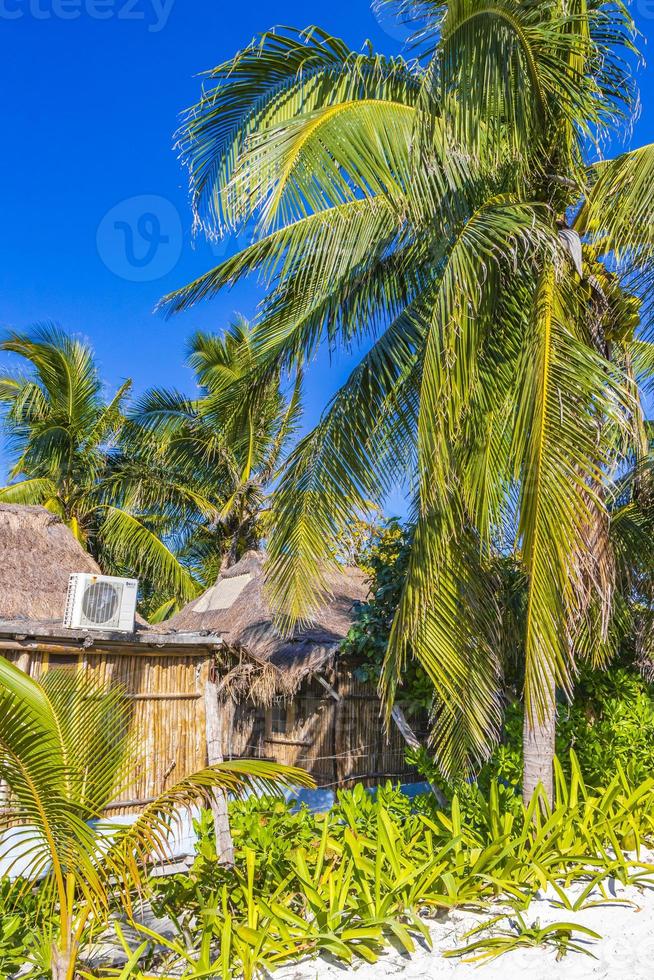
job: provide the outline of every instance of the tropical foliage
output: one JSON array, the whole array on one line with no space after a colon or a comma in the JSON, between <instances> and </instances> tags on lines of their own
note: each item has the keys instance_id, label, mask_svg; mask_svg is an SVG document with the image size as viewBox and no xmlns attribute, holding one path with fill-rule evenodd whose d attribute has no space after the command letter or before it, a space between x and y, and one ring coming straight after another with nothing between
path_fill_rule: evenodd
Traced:
<instances>
[{"instance_id":1,"label":"tropical foliage","mask_svg":"<svg viewBox=\"0 0 654 980\"><path fill-rule=\"evenodd\" d=\"M558 757L565 761L571 748L576 751L587 784L600 787L608 770L619 760L634 785L654 775L654 697L651 681L651 659L642 660L650 640L652 564L640 533L634 538L632 550L627 534L621 540L623 575L618 579L615 600L620 607L620 619L613 624L612 638L617 654L609 669L583 665L575 679L572 699L559 698L557 706L556 745ZM502 699L506 703L499 744L488 761L476 775L476 782L486 793L491 778L498 778L517 790L522 780L524 708L520 698L524 667L520 653L523 643L527 582L518 562L512 556L498 558L493 565L495 596L503 626L498 651L502 669ZM396 609L407 572L413 529L393 520L379 525L359 560L371 578L370 599L361 607L342 649L357 661L356 673L361 679L378 681ZM417 660L410 660L395 697L418 735L423 734L432 696L432 685ZM469 795L466 782L460 779L444 780L425 738L423 747L408 754L425 778L451 798L454 788L463 796ZM637 513L631 502L615 510L618 527L628 510Z\"/></svg>"},{"instance_id":2,"label":"tropical foliage","mask_svg":"<svg viewBox=\"0 0 654 980\"><path fill-rule=\"evenodd\" d=\"M129 779L129 702L119 689L105 690L78 674L47 672L40 685L1 659L0 777L12 790L5 800L4 820L14 828L4 832L1 859L11 864L14 878L1 892L0 962L6 970L38 978L72 980L75 970L86 978L116 976L126 980L176 976L255 977L280 965L324 952L348 964L358 958L373 963L390 942L411 954L419 941L431 942L428 917L460 907L487 913L479 929L451 952L465 957L490 956L521 945L555 945L561 955L575 950L580 939L600 938L578 923L541 927L530 915L530 902L548 886L558 908L577 911L614 901L608 880L641 886L654 883L654 868L640 852L654 840L653 778L634 785L619 762L614 777L590 785L584 779L575 753L555 767L557 803L553 808L540 789L527 808L503 779L459 786L442 808L432 793L412 800L390 784L371 793L361 786L339 792L336 807L322 816L301 808L293 813L279 797L253 795L229 804L236 857L234 868L219 863L210 810L200 810L195 822L197 857L188 874L148 878L149 862L164 857L181 809L206 805L209 794L219 788L238 796L246 787L308 783L303 773L256 761L221 764L187 778L145 809L133 825L111 825L101 813ZM98 940L109 951L113 932L113 955L121 950L125 965L115 969L97 960ZM171 924L164 936L142 921L147 907ZM85 965L95 947L93 966Z\"/></svg>"},{"instance_id":3,"label":"tropical foliage","mask_svg":"<svg viewBox=\"0 0 654 980\"><path fill-rule=\"evenodd\" d=\"M46 325L28 334L12 334L0 344L0 349L19 356L29 367L27 374L5 374L0 380L0 396L5 408L4 417L8 448L13 455L10 484L0 491L0 502L42 505L65 521L79 541L97 560L106 573L128 570L188 598L195 594L194 582L167 546L161 534L128 494L111 494L108 479L117 466L119 441L131 382L126 381L109 401L105 400L103 387L90 345L69 336L53 325Z\"/></svg>"},{"instance_id":4,"label":"tropical foliage","mask_svg":"<svg viewBox=\"0 0 654 980\"><path fill-rule=\"evenodd\" d=\"M575 686L575 696L573 702L560 704L557 725L557 752L564 761L571 747L576 753L586 782L593 787L603 785L607 772L619 762L632 784L636 785L654 774L654 692L651 686L629 666L619 666L602 673L584 669ZM516 704L510 709L504 746L500 747L494 768L497 774L508 778L520 772L522 713L520 704Z\"/></svg>"},{"instance_id":5,"label":"tropical foliage","mask_svg":"<svg viewBox=\"0 0 654 980\"><path fill-rule=\"evenodd\" d=\"M54 326L37 327L31 334L12 334L0 345L0 349L19 356L31 368L25 375L7 373L0 378L0 389L8 448L13 457L9 485L0 490L0 502L42 505L62 518L106 573L137 575L141 579L143 608L154 621L165 617L215 579L223 563L236 560L246 548L256 546L263 531L268 488L287 448L299 411L299 384L288 400L282 392L279 373L250 401L235 396L238 379L251 368L252 353L250 331L246 322L237 319L222 337L197 333L190 342L189 361L201 390L194 400L172 391L151 389L134 404L127 403L131 385L128 380L107 403L92 350L86 342L69 336Z\"/></svg>"},{"instance_id":6,"label":"tropical foliage","mask_svg":"<svg viewBox=\"0 0 654 980\"><path fill-rule=\"evenodd\" d=\"M620 842L628 838L634 848L652 834L651 780L633 790L622 773L597 792L585 786L573 757L568 780L557 766L559 805L551 812L536 801L527 811L514 796L515 808L506 808L496 782L473 818L463 814L456 796L447 811L439 810L432 795L412 802L389 783L372 794L360 787L339 793L336 806L325 816L289 812L285 804L265 799L236 802L230 809L237 851L235 869L218 867L207 821L199 822L198 858L190 874L154 883L153 909L176 923L177 936L165 938L143 928L136 930L140 942L125 945L128 964L120 977L215 975L253 977L284 963L325 952L347 964L360 959L373 963L390 942L410 954L418 941L431 942L427 921L437 913L461 907L500 912L481 924L491 933L452 951L455 955L497 953L517 945L555 944L563 955L585 937L591 939L585 927L560 921L555 928L541 927L529 918L531 900L548 885L562 908L579 910L612 901L608 879L643 885L653 877L654 867L622 853ZM576 884L575 897L568 898L571 886Z\"/></svg>"},{"instance_id":7,"label":"tropical foliage","mask_svg":"<svg viewBox=\"0 0 654 980\"><path fill-rule=\"evenodd\" d=\"M135 898L147 877L149 864L169 856L170 836L179 822L181 811L209 803L214 790L239 795L247 789L292 785L313 785L304 772L254 760L223 763L186 776L145 807L132 825L111 825L104 816L106 807L129 783L138 758L130 741L130 701L119 687L103 688L83 674L49 670L40 684L0 657L0 778L9 791L3 797L1 857L6 875L15 879L13 886L3 895L5 911L9 914L12 902L21 903L38 882L38 900L32 916L33 930L28 939L18 928L13 931L28 948L25 957L36 975L52 976L54 980L73 980L81 949L105 930L112 909L133 910ZM3 916L5 935L13 921Z\"/></svg>"},{"instance_id":8,"label":"tropical foliage","mask_svg":"<svg viewBox=\"0 0 654 980\"><path fill-rule=\"evenodd\" d=\"M0 885L0 976L7 977L20 970L24 965L29 953L29 944L35 929L37 918L36 910L38 902L37 898L32 895L22 897L20 901L16 900L15 893L10 880L4 879Z\"/></svg>"},{"instance_id":9,"label":"tropical foliage","mask_svg":"<svg viewBox=\"0 0 654 980\"><path fill-rule=\"evenodd\" d=\"M188 361L200 390L195 398L156 388L147 391L134 405L122 433L120 458L109 484L110 492L119 499L133 500L164 527L166 541L195 583L213 584L223 565L233 564L249 548L257 547L266 530L269 492L296 428L300 412L300 380L286 398L279 370L250 398L244 398L239 382L252 371L254 356L251 330L244 319L236 319L221 337L198 332L190 339ZM152 619L156 620L179 605L186 597L178 590ZM150 609L155 609L161 590L150 601Z\"/></svg>"},{"instance_id":10,"label":"tropical foliage","mask_svg":"<svg viewBox=\"0 0 654 980\"><path fill-rule=\"evenodd\" d=\"M162 302L168 313L181 310L254 272L269 284L256 331L259 379L281 364L292 371L307 361L321 343L344 349L373 341L317 426L292 452L274 498L268 581L272 601L291 621L309 615L324 592L340 529L370 500L380 502L397 480L410 482L417 528L385 662L383 687L391 700L412 652L435 685L433 745L445 773L476 766L486 757L500 730L498 635L501 626L487 572L499 548L515 545L528 581L523 656L527 730L527 797L538 777L550 784L550 761L539 737L551 733L555 686L570 694L579 657L600 660L607 655L617 565L611 538L613 479L626 458L640 464L647 449L639 386L652 367L652 349L640 327L647 327L652 269L651 193L654 153L648 146L604 162L599 153L604 136L625 133L638 102L629 67L636 56L634 25L625 6L608 0L538 3L523 0L387 3L417 21L415 60L356 51L319 29L270 31L208 74L201 100L191 109L180 133L197 221L211 234L247 224L257 229L253 244Z\"/></svg>"},{"instance_id":11,"label":"tropical foliage","mask_svg":"<svg viewBox=\"0 0 654 980\"><path fill-rule=\"evenodd\" d=\"M357 561L369 577L370 589L368 600L360 608L342 647L343 651L357 660L357 677L378 683L382 671L395 615L405 583L411 554L414 528L395 519L377 523ZM523 664L520 652L523 644L526 597L525 578L514 556L496 556L488 571L502 624L497 651L502 670L503 698L508 701L516 700L523 679ZM396 698L407 715L422 719L429 712L433 698L433 684L419 661L412 657L408 661L401 682L396 691Z\"/></svg>"},{"instance_id":12,"label":"tropical foliage","mask_svg":"<svg viewBox=\"0 0 654 980\"><path fill-rule=\"evenodd\" d=\"M249 791L313 785L306 773L256 760L222 763L186 777L149 803L131 825L110 824L106 808L128 786L135 759L131 700L120 687L105 688L84 674L49 671L38 682L0 660L0 971L43 980L253 977L316 954L374 963L389 943L410 954L418 941L431 943L428 917L463 907L494 913L445 955L482 960L525 945L589 953L598 933L566 920L543 926L529 914L532 900L547 891L554 907L575 912L614 901L608 882L654 887L654 865L645 859L654 839L654 702L644 676L654 673L654 499L652 429L642 407L654 376L650 323L654 277L654 146L604 158L608 140L627 134L639 102L631 71L640 53L627 6L611 0L378 0L416 25L412 57L355 50L316 27L270 31L209 73L199 101L184 118L178 144L189 171L194 221L210 236L248 228L252 244L161 302L167 314L184 310L253 274L266 291L254 325L237 318L221 337L197 332L188 345L195 395L154 388L133 402L129 380L107 398L90 346L48 325L5 336L0 348L22 366L0 376L0 398L12 468L0 502L43 505L63 520L106 572L138 574L149 619L162 620L263 538L268 544L267 588L283 629L308 619L325 598L330 569L346 560L365 564L373 591L345 644L363 678L378 680L390 712L394 700L430 724L429 746L413 759L438 791L411 802L393 786L340 792L331 812L319 816ZM306 367L322 345L360 357L316 426L294 444ZM161 880L152 868L166 859L182 811L194 814L199 843L192 871ZM209 807L215 792L228 793L237 860L232 867L219 862ZM412 501L409 526L372 527L389 493L399 485ZM91 946L114 936L124 964L90 961ZM142 921L148 907L172 924L164 936Z\"/></svg>"}]
</instances>

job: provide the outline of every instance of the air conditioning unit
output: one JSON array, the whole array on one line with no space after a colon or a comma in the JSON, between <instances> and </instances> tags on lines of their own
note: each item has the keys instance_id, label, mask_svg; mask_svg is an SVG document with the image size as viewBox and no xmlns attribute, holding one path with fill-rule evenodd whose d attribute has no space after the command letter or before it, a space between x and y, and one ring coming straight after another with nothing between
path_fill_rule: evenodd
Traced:
<instances>
[{"instance_id":1,"label":"air conditioning unit","mask_svg":"<svg viewBox=\"0 0 654 980\"><path fill-rule=\"evenodd\" d=\"M133 633L139 580L82 573L70 574L64 618L64 626L71 628L127 632Z\"/></svg>"}]
</instances>

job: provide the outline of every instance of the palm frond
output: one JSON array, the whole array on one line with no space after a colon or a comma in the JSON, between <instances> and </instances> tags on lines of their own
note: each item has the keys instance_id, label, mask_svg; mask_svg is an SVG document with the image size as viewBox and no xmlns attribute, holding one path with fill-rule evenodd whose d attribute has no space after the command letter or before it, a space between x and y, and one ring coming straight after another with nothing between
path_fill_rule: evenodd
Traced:
<instances>
[{"instance_id":1,"label":"palm frond","mask_svg":"<svg viewBox=\"0 0 654 980\"><path fill-rule=\"evenodd\" d=\"M200 589L199 585L157 534L150 531L143 521L128 512L112 506L103 507L104 517L101 527L102 546L113 558L136 572L149 576L177 596L187 601L197 595Z\"/></svg>"},{"instance_id":2,"label":"palm frond","mask_svg":"<svg viewBox=\"0 0 654 980\"><path fill-rule=\"evenodd\" d=\"M367 509L370 501L380 502L396 481L400 483L409 466L415 437L417 380L414 372L425 329L419 310L406 310L372 348L333 399L318 426L293 449L272 499L268 545L267 588L272 604L291 624L298 619L309 621L328 595L328 575L335 565L339 538L352 519Z\"/></svg>"},{"instance_id":3,"label":"palm frond","mask_svg":"<svg viewBox=\"0 0 654 980\"><path fill-rule=\"evenodd\" d=\"M525 466L521 475L520 531L523 557L529 578L526 636L525 700L529 711L539 714L545 707L540 695L548 689L548 678L555 678L561 687L570 691L574 669L572 633L581 613L581 567L574 557L584 552L586 528L594 523L594 511L606 511L600 488L605 482L601 445L598 441L598 427L604 418L613 418L617 425L629 412L629 394L616 371L580 339L575 297L565 276L558 278L553 264L542 275L537 291L533 329L526 342L521 376L524 380L515 422L514 455Z\"/></svg>"},{"instance_id":4,"label":"palm frond","mask_svg":"<svg viewBox=\"0 0 654 980\"><path fill-rule=\"evenodd\" d=\"M211 232L247 219L257 200L232 191L232 180L239 163L243 147L263 132L291 123L300 114L307 114L356 98L391 98L405 103L418 94L421 83L414 67L401 58L387 58L368 50L362 53L353 52L344 42L313 26L304 31L284 30L267 32L233 58L207 73L207 86L198 105L189 110L179 135L179 144L189 169L194 210L198 221Z\"/></svg>"},{"instance_id":5,"label":"palm frond","mask_svg":"<svg viewBox=\"0 0 654 980\"><path fill-rule=\"evenodd\" d=\"M51 499L56 497L57 491L55 484L51 479L40 477L26 479L16 483L0 488L0 501L11 504L30 505L44 505Z\"/></svg>"},{"instance_id":6,"label":"palm frond","mask_svg":"<svg viewBox=\"0 0 654 980\"><path fill-rule=\"evenodd\" d=\"M69 775L67 782L67 796L70 804L86 821L98 819L107 805L121 788L120 781L127 778L124 770L130 752L135 748L128 740L132 718L132 705L123 688L118 685L108 688L102 686L92 677L80 672L73 673L55 669L46 671L40 685L52 708L52 714L56 719Z\"/></svg>"},{"instance_id":7,"label":"palm frond","mask_svg":"<svg viewBox=\"0 0 654 980\"><path fill-rule=\"evenodd\" d=\"M0 657L0 778L10 787L10 795L4 799L3 821L21 823L20 846L15 858L28 857L33 881L47 873L52 873L59 900L66 903L66 875L70 873L86 875L88 890L98 889L93 864L94 835L76 806L71 806L68 790L76 777L59 718L50 700L40 686L11 663ZM11 848L17 843L10 836L1 854L11 869Z\"/></svg>"},{"instance_id":8,"label":"palm frond","mask_svg":"<svg viewBox=\"0 0 654 980\"><path fill-rule=\"evenodd\" d=\"M474 773L487 758L499 736L502 714L500 686L499 640L501 621L493 578L484 563L479 543L463 523L455 536L451 534L449 512L441 518L435 513L418 517L406 578L394 620L381 675L380 688L389 714L409 657L416 657L434 686L431 741L439 767L449 779L457 773Z\"/></svg>"},{"instance_id":9,"label":"palm frond","mask_svg":"<svg viewBox=\"0 0 654 980\"><path fill-rule=\"evenodd\" d=\"M315 787L313 779L303 770L258 760L249 759L220 763L188 776L167 790L156 800L145 807L135 822L119 834L103 858L104 873L111 879L115 879L123 889L125 901L129 902L133 888L139 888L153 860L165 860L169 857L171 837L179 822L181 813L198 806L210 806L214 791L221 791L238 797L248 792L263 792L269 795L279 794L283 788Z\"/></svg>"}]
</instances>

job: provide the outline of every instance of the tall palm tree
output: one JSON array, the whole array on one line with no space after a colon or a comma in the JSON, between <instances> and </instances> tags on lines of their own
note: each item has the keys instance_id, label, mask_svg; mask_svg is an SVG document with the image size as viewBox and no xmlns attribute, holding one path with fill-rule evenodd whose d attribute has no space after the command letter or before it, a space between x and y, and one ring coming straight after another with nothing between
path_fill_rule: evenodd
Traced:
<instances>
[{"instance_id":1,"label":"tall palm tree","mask_svg":"<svg viewBox=\"0 0 654 980\"><path fill-rule=\"evenodd\" d=\"M47 673L40 684L0 656L0 777L11 790L3 800L0 829L13 828L0 847L0 855L15 877L14 891L18 897L39 882L38 916L43 932L33 938L35 956L41 960L39 974L51 975L54 980L73 980L83 944L106 929L110 912L117 909L132 915L133 891L142 888L152 859L164 859L170 853L170 835L181 810L209 804L213 790L238 794L258 786L268 791L291 785L311 786L314 782L303 771L256 760L221 763L189 775L146 806L132 825L111 825L102 817L106 807L133 779L134 746L130 744L130 703L123 689L103 687L84 675L55 670ZM19 862L27 863L16 878Z\"/></svg>"},{"instance_id":2,"label":"tall palm tree","mask_svg":"<svg viewBox=\"0 0 654 980\"><path fill-rule=\"evenodd\" d=\"M116 500L127 498L147 512L165 514L169 527L168 543L196 580L206 586L215 580L221 568L234 563L247 548L256 547L265 531L268 492L294 432L300 412L300 386L297 382L289 399L284 394L280 372L272 372L261 389L246 399L239 383L251 373L254 363L251 328L245 320L237 317L222 337L199 332L190 339L188 362L193 369L200 392L193 399L174 391L151 389L136 404L123 431L121 453L109 485ZM168 594L150 618L157 621L174 610L184 596Z\"/></svg>"},{"instance_id":3,"label":"tall palm tree","mask_svg":"<svg viewBox=\"0 0 654 980\"><path fill-rule=\"evenodd\" d=\"M625 7L608 0L407 0L393 5L417 19L415 60L377 55L368 43L360 54L317 28L269 32L208 74L202 97L186 117L181 134L197 223L211 233L248 224L257 230L253 244L162 302L168 313L183 309L254 272L269 286L256 328L257 377L304 364L322 343L348 348L373 341L314 429L291 454L274 497L267 576L271 600L290 620L310 616L324 593L339 531L370 499L379 503L396 480L411 481L416 525L411 558L390 641L383 682L391 700L411 649L435 684L434 747L444 771L479 764L497 737L501 717L496 650L500 618L486 571L496 541L511 529L526 572L524 795L541 779L550 795L556 687L570 693L579 655L601 656L610 618L615 568L610 542L610 482L626 453L643 451L640 382L652 364L651 348L638 328L647 321L654 271L651 217L654 147L646 147L605 162L598 155L606 133L623 135L638 101L629 66L634 59L635 28Z\"/></svg>"},{"instance_id":4,"label":"tall palm tree","mask_svg":"<svg viewBox=\"0 0 654 980\"><path fill-rule=\"evenodd\" d=\"M39 504L61 517L106 573L129 571L158 586L190 599L198 588L189 572L171 551L150 515L144 514L126 494L121 501L109 492L109 478L115 468L124 420L125 403L132 381L124 382L110 401L106 401L92 350L86 342L69 336L53 325L44 325L27 334L13 333L0 343L0 350L20 356L30 367L25 374L4 374L0 379L0 396L8 448L13 457L9 484L0 489L0 501L21 504Z\"/></svg>"}]
</instances>

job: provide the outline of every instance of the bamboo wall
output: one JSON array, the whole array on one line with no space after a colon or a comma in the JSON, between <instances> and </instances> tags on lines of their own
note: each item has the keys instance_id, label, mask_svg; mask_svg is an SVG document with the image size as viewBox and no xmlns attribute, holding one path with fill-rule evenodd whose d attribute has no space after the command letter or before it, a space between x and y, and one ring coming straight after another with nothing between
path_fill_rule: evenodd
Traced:
<instances>
[{"instance_id":1,"label":"bamboo wall","mask_svg":"<svg viewBox=\"0 0 654 980\"><path fill-rule=\"evenodd\" d=\"M386 735L381 716L381 706L374 684L357 680L352 670L342 663L328 678L333 695L314 679L306 680L290 703L287 717L293 722L283 734L271 733L269 712L247 700L233 707L221 707L224 758L261 758L306 769L321 787L352 785L356 780L371 785L387 778L407 782L420 778L405 760L407 745L394 725ZM204 695L210 664L206 651L184 654L152 650L118 652L96 648L75 653L38 649L2 649L2 654L38 679L47 669L60 668L88 671L101 684L121 684L133 701L132 728L136 746L135 779L108 808L112 815L137 811L177 781L207 764L207 740Z\"/></svg>"},{"instance_id":2,"label":"bamboo wall","mask_svg":"<svg viewBox=\"0 0 654 980\"><path fill-rule=\"evenodd\" d=\"M121 684L133 702L132 730L135 748L134 779L108 808L111 815L134 812L188 774L203 768L207 763L204 692L209 670L209 661L206 649L200 654L184 655L148 650L136 652L110 652L95 649L74 653L58 653L41 649L26 651L4 649L1 653L37 679L48 669L86 670L102 684Z\"/></svg>"},{"instance_id":3,"label":"bamboo wall","mask_svg":"<svg viewBox=\"0 0 654 980\"><path fill-rule=\"evenodd\" d=\"M405 761L407 745L395 726L386 736L381 715L381 704L374 684L357 680L351 670L341 664L337 673L329 677L330 686L338 697L338 701L315 680L305 682L291 703L290 719L294 717L294 724L282 735L272 735L265 711L246 701L236 706L230 736L226 733L223 743L224 758L256 757L305 768L320 786L349 786L357 780L371 785L387 778L407 782L421 778Z\"/></svg>"}]
</instances>

